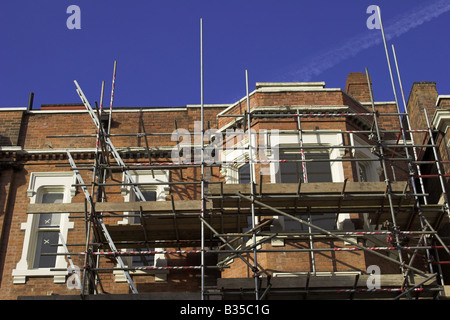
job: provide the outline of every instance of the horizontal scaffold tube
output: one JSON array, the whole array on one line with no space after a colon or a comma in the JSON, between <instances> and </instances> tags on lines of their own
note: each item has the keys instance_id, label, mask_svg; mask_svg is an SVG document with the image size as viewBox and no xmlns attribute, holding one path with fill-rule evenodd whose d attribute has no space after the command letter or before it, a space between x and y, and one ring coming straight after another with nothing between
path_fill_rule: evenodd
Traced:
<instances>
[{"instance_id":1,"label":"horizontal scaffold tube","mask_svg":"<svg viewBox=\"0 0 450 320\"><path fill-rule=\"evenodd\" d=\"M90 271L100 271L98 272L105 271L103 272L110 271L120 270L125 271L150 270L195 270L200 269L204 266L159 266L161 267L155 266L143 266L141 267L125 267L103 268L89 268ZM50 271L66 271L69 269L61 268L51 268ZM206 266L206 268L211 268L216 269L220 267L215 266ZM86 268L78 268L82 270Z\"/></svg>"},{"instance_id":2,"label":"horizontal scaffold tube","mask_svg":"<svg viewBox=\"0 0 450 320\"><path fill-rule=\"evenodd\" d=\"M352 247L337 247L335 248L316 248L294 249L260 249L257 251L261 253L280 252L313 252L318 251L316 252L337 251L356 251L363 250L362 248ZM392 250L407 250L428 249L440 249L444 247L440 246L416 246L400 247L391 246L387 247L365 247L369 250L379 251ZM237 250L209 250L206 252L213 253L251 253L254 251L248 250L241 250L235 249ZM348 241L351 242L351 240Z\"/></svg>"},{"instance_id":3,"label":"horizontal scaffold tube","mask_svg":"<svg viewBox=\"0 0 450 320\"><path fill-rule=\"evenodd\" d=\"M197 254L203 252L200 250L175 250L173 251L134 251L128 252L124 251L114 252L93 252L85 253L87 252L69 253L43 253L42 256L69 255L83 255L88 254L95 255L114 256L118 255L125 256L138 256L160 254ZM271 252L300 252L323 251L358 251L363 249L355 247L336 247L334 248L321 248L289 249L259 249L258 252L270 253ZM378 250L382 251L387 250L406 250L429 249L441 249L444 247L440 246L388 246L386 247L365 247L370 250ZM253 250L241 250L237 249L233 250L214 250L211 249L203 251L207 253L253 253ZM444 261L444 263L450 263L450 261Z\"/></svg>"},{"instance_id":4,"label":"horizontal scaffold tube","mask_svg":"<svg viewBox=\"0 0 450 320\"><path fill-rule=\"evenodd\" d=\"M277 113L279 114L273 113L252 113L250 116L254 118L263 118L265 117L270 118L297 117L336 117L357 116L374 116L375 114L378 116L389 116L406 115L406 113L384 113L362 112L360 113L356 112L305 112L303 113ZM230 114L226 115L219 115L219 117L244 117L244 115L238 114Z\"/></svg>"},{"instance_id":5,"label":"horizontal scaffold tube","mask_svg":"<svg viewBox=\"0 0 450 320\"><path fill-rule=\"evenodd\" d=\"M406 291L406 289L400 288L395 288L363 289L317 289L309 288L307 289L271 289L269 293L276 294L288 294L290 293L309 294L328 293L326 294L334 293L338 294L353 293L390 293L388 292L397 293ZM223 290L219 292L206 293L212 295L228 295L239 294L241 295L245 293L249 294L254 293L249 290L246 292L243 290L239 291ZM432 288L415 288L410 291L414 292L437 291L440 289Z\"/></svg>"},{"instance_id":6,"label":"horizontal scaffold tube","mask_svg":"<svg viewBox=\"0 0 450 320\"><path fill-rule=\"evenodd\" d=\"M254 203L264 207L272 211L288 217L301 223L305 225L315 229L321 232L326 235L329 235L345 242L349 241L345 237L334 234L322 228L289 214L285 212L272 207L262 202L255 200L240 193L235 193L240 197ZM426 277L426 274L422 271L416 268L409 265L404 265L399 261L388 256L382 254L377 251L369 249L367 247L353 243L351 243L362 250L366 251L390 261L407 268L413 271L422 276Z\"/></svg>"},{"instance_id":7,"label":"horizontal scaffold tube","mask_svg":"<svg viewBox=\"0 0 450 320\"><path fill-rule=\"evenodd\" d=\"M121 255L125 256L129 255L132 256L141 255L162 254L195 254L200 253L203 251L201 250L173 250L169 251L165 250L150 250L146 251L118 251L114 252L104 251L93 252L90 254L95 255ZM79 253L82 254L86 254L83 252Z\"/></svg>"}]
</instances>

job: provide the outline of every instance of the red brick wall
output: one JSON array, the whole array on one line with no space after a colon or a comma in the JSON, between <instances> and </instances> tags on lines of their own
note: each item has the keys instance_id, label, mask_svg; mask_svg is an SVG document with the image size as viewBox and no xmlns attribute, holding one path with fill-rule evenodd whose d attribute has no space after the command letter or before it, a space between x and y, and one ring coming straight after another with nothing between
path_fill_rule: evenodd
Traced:
<instances>
[{"instance_id":1,"label":"red brick wall","mask_svg":"<svg viewBox=\"0 0 450 320\"><path fill-rule=\"evenodd\" d=\"M12 177L12 169L2 171L0 178L0 202L2 210L0 217L0 225L2 231L1 246L1 266L0 299L14 299L19 296L57 294L79 294L78 290L68 290L66 284L53 284L53 277L28 277L26 284L13 284L12 272L21 258L25 231L20 230L20 225L27 221L26 208L30 201L26 194L31 172L69 171L68 162L64 153L52 153L51 149L80 148L95 148L95 137L49 137L49 135L68 135L95 134L96 130L92 121L87 112L51 112L35 112L27 113L24 118L25 122L20 126L22 112L14 112L2 113L11 125L4 126L4 132L17 143L17 139L25 150L40 149L48 149L50 153L35 155L26 155L17 158L24 167ZM159 132L171 133L175 128L173 120L177 119L178 128L194 131L194 121L200 121L200 108L191 107L183 110L164 112L118 112L113 114L113 124L111 133L134 133L143 132L140 117L144 120L146 133ZM167 282L155 282L154 276L134 277L140 292L199 290L199 275L197 271L187 272L170 271ZM67 244L84 244L80 246L70 246L70 252L84 252L85 230L84 220L73 218L74 228L68 232ZM99 273L105 290L109 293L129 293L128 283L116 283L111 272ZM112 137L115 147L145 147L144 137ZM188 168L183 170L181 175L179 170L171 170L171 180L176 181L191 181L200 175L199 168ZM191 186L179 191L175 186L171 191L175 199L200 199L200 188ZM148 137L150 147L161 147L175 145L177 141L171 141L170 135ZM211 127L217 127L216 114L224 108L207 107L205 111L205 129L208 129L208 120ZM93 164L92 155L88 152L80 153L74 152L73 156L78 166ZM107 187L108 201L124 202L119 187ZM186 255L172 256L168 264L185 265L193 260ZM92 179L92 171L81 170L84 181L89 183ZM84 195L80 189L71 202L84 202ZM120 183L123 173L116 173L107 182ZM83 256L72 256L75 265L82 267L84 263ZM140 159L123 159L129 164L149 161L142 155ZM107 258L102 258L101 267L115 267ZM153 161L168 161L167 152L162 158L158 152ZM219 170L214 168L212 176L215 180L219 178ZM115 223L118 219L105 219L105 223ZM11 160L12 153L2 160ZM19 140L19 129L21 129L21 135ZM12 199L9 203L8 196Z\"/></svg>"},{"instance_id":2,"label":"red brick wall","mask_svg":"<svg viewBox=\"0 0 450 320\"><path fill-rule=\"evenodd\" d=\"M427 112L430 122L436 108L435 104L437 99L438 95L436 87L436 83L432 82L415 82L412 87L407 104L407 107L410 119L412 129L427 129L426 118L425 120L424 109ZM414 133L414 139L416 144L422 144L425 134L423 133Z\"/></svg>"},{"instance_id":3,"label":"red brick wall","mask_svg":"<svg viewBox=\"0 0 450 320\"><path fill-rule=\"evenodd\" d=\"M367 102L371 101L370 96L369 88L368 86L366 74L357 72L353 72L348 75L346 84L345 91L355 99L360 102ZM370 83L372 84L371 78Z\"/></svg>"},{"instance_id":4,"label":"red brick wall","mask_svg":"<svg viewBox=\"0 0 450 320\"><path fill-rule=\"evenodd\" d=\"M19 134L21 126L22 118L24 111L0 111L0 146L17 146L18 142Z\"/></svg>"},{"instance_id":5,"label":"red brick wall","mask_svg":"<svg viewBox=\"0 0 450 320\"><path fill-rule=\"evenodd\" d=\"M275 273L283 272L287 273L292 272L309 272L313 270L310 252L262 252L257 254L257 262L260 267L259 270L264 270L272 276ZM316 271L319 272L366 271L365 253L362 251L315 251L314 255ZM232 278L253 277L253 272L245 262L237 256L229 266L231 268L223 268L222 275L223 278ZM261 250L278 250L309 249L309 241L293 240L286 240L284 247L273 246L269 243L266 243L261 246ZM328 240L320 241L316 240L313 248L320 249L353 247L343 245L342 241L332 241ZM254 262L253 258L253 254L246 254L242 256L253 266Z\"/></svg>"},{"instance_id":6,"label":"red brick wall","mask_svg":"<svg viewBox=\"0 0 450 320\"><path fill-rule=\"evenodd\" d=\"M8 217L6 222L11 229L6 230L6 239L2 239L2 262L0 289L0 299L15 299L19 296L56 294L63 294L68 295L79 294L79 290L69 290L66 284L53 284L53 277L28 277L26 284L13 284L12 272L21 258L25 231L20 230L20 225L27 221L26 209L30 201L26 193L31 172L44 172L67 171L56 166L68 163L64 161L36 161L25 165L23 170L16 173L10 192L14 197L8 215L2 214L1 218ZM167 282L155 282L154 275L133 277L140 292L175 291L199 291L200 278L198 270L191 271L171 271L167 276ZM67 244L72 244L69 248L71 253L84 252L85 234L84 219L76 218L84 214L72 214L70 221L74 222L74 228L68 231ZM112 272L100 272L99 276L106 293L129 293L128 283L115 283ZM174 254L168 255L169 261L168 266L200 264L197 260L198 254ZM113 187L107 187L108 202L124 202L119 186ZM108 268L117 267L109 258L101 257L100 267ZM73 254L72 259L74 264L79 267L84 267L84 256ZM73 203L83 203L85 198L79 187L77 194L72 200ZM184 196L180 194L179 198L199 198L199 194L189 189ZM121 181L122 173L115 173L112 178L105 182L110 183L117 183ZM9 187L9 178L6 171L2 171L1 184ZM91 171L80 171L85 182L91 181L92 177ZM118 218L104 218L105 224L117 223ZM88 164L87 160L76 160L78 165ZM0 193L1 201L8 195ZM80 244L79 246L73 246L73 244Z\"/></svg>"},{"instance_id":7,"label":"red brick wall","mask_svg":"<svg viewBox=\"0 0 450 320\"><path fill-rule=\"evenodd\" d=\"M0 205L1 203L0 212L0 282L4 275L4 268L5 260L9 243L9 237L11 233L11 224L13 208L15 200L15 193L11 191L11 184L14 188L14 180L15 174L12 168L1 171L0 179ZM0 299L2 299L2 290L0 290Z\"/></svg>"},{"instance_id":8,"label":"red brick wall","mask_svg":"<svg viewBox=\"0 0 450 320\"><path fill-rule=\"evenodd\" d=\"M176 145L176 141L171 141L171 135L175 128L174 120L177 120L178 129L186 129L194 133L194 121L201 121L200 108L190 107L185 110L172 111L168 108L162 112L113 112L113 119L111 127L111 134L126 134L130 136L112 136L111 140L116 148L125 147L145 147L145 141L143 137L138 137L136 134L145 132L149 134L156 133L166 133L170 135L156 135L146 136L150 147L172 146ZM92 120L87 112L52 113L34 112L26 115L25 124L21 136L21 143L25 149L55 149L78 148L96 148L96 137L48 137L58 135L96 135L96 129ZM204 111L205 131L208 127L208 120L211 128L217 128L216 114L224 108L220 107L216 108L208 107ZM145 128L142 127L141 118L142 118Z\"/></svg>"},{"instance_id":9,"label":"red brick wall","mask_svg":"<svg viewBox=\"0 0 450 320\"><path fill-rule=\"evenodd\" d=\"M21 295L74 294L63 284L53 284L53 278L32 277L23 285L13 284L11 274L21 257L24 235L19 225L27 220L26 208L29 202L26 192L31 172L70 171L65 154L48 154L38 156L25 156L19 159L24 168L14 173L10 170L3 170L0 179L0 207L2 211L0 223L2 227L0 299L14 299ZM22 112L8 112L2 113L9 124L3 127L3 135L9 138L11 145L20 144L25 150L38 149L95 148L95 137L47 137L51 135L95 135L96 129L87 112L48 113L36 111L24 115L24 122L21 127ZM114 112L111 133L130 134L135 136L111 137L115 147L145 147L145 139L134 134L144 132L139 119L143 119L146 133L172 133L175 128L174 122L176 118L178 127L194 132L194 121L200 121L200 108L190 107L183 110L141 112ZM359 75L350 76L346 91L257 92L250 97L251 107L314 105L348 105L356 112L368 112L365 108L348 96L367 99L367 92ZM367 266L377 260L362 251L346 252L326 252L316 253L317 271L365 271ZM170 271L167 282L156 282L153 276L133 277L140 292L174 291L198 291L200 281L199 272ZM287 253L258 253L259 263L270 272L311 271L309 253ZM349 130L358 130L361 123L346 117L302 118L302 128L306 130L322 129ZM296 118L277 119L266 118L253 121L252 125L256 130L273 128L291 130L297 129ZM414 86L410 98L410 104L428 107L434 96L433 86L428 83ZM170 192L176 200L200 199L200 185L170 186ZM205 112L205 128L219 128L236 118L215 117L224 107L206 107ZM199 180L200 168L192 167L181 170L170 168L170 182ZM101 273L102 284L108 293L129 293L127 283L115 283L111 273ZM223 270L222 277L242 277L253 276L247 266L237 257L230 268ZM69 232L67 243L84 243L84 219L72 219L76 227ZM170 255L169 265L192 265L198 263L198 256L187 255ZM175 146L176 142L171 140L170 135L148 136L149 147ZM385 129L398 129L398 116L380 117L380 126ZM123 198L118 187L107 187L108 201L122 202ZM356 179L356 173L352 162L343 162L345 176L351 181ZM92 164L92 154L73 153L77 164ZM245 99L229 110L226 114L243 114L247 108ZM302 241L286 241L285 249L306 247L309 243ZM394 104L376 105L379 112L396 112ZM342 246L341 242L315 241L315 247ZM124 159L127 164L148 162L142 155L135 159ZM213 168L211 176L214 181L223 180L218 168ZM115 173L108 182L121 183L122 173ZM92 180L92 171L81 171L86 183ZM84 264L82 256L74 256L74 263L80 267ZM84 202L84 196L80 191L71 202ZM152 161L167 161L167 154L158 155ZM70 248L71 252L84 251L84 245ZM411 119L419 121L417 111L411 110ZM102 259L102 266L115 266L106 259ZM425 98L421 96L420 88L425 90ZM264 244L262 248L272 248L270 244ZM400 270L395 266L391 272ZM366 118L367 122L371 124L371 118Z\"/></svg>"}]
</instances>

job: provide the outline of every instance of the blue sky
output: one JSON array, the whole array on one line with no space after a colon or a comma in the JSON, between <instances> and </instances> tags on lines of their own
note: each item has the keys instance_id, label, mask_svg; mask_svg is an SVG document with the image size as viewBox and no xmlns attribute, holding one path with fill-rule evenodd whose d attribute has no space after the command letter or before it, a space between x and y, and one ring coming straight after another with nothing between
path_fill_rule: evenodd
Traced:
<instances>
[{"instance_id":1,"label":"blue sky","mask_svg":"<svg viewBox=\"0 0 450 320\"><path fill-rule=\"evenodd\" d=\"M260 0L167 0L163 1L139 0L130 1L116 0L77 1L53 0L18 0L0 2L0 107L13 107L26 106L30 91L35 93L35 108L39 108L41 104L80 103L73 80L77 80L91 103L100 99L101 81L106 81L105 105L109 106L114 60L118 63L114 100L115 107L168 106L181 106L200 103L200 18L203 18L204 58L204 103L233 103L245 95L245 69L249 71L250 89L254 89L256 82L301 81L325 81L327 87L344 88L348 72L363 72L368 68L374 83L375 98L379 101L393 101L393 94L380 30L369 30L365 24L370 15L366 11L369 5L375 4L380 6L389 46L394 43L407 99L413 81L436 81L439 94L450 94L450 61L449 56L450 4L448 0L407 0L386 1L344 0L340 1ZM66 22L71 15L65 12L70 5L78 5L81 11L81 29L68 30Z\"/></svg>"}]
</instances>

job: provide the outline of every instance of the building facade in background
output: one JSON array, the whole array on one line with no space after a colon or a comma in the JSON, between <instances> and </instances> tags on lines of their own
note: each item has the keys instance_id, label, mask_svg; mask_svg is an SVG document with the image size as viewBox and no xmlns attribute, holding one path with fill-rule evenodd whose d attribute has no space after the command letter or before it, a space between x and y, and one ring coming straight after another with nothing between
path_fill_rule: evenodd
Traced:
<instances>
[{"instance_id":1,"label":"building facade in background","mask_svg":"<svg viewBox=\"0 0 450 320\"><path fill-rule=\"evenodd\" d=\"M116 108L93 114L102 127L101 131L84 105L42 105L41 109L13 108L0 110L0 206L0 299L55 298L63 296L84 297L140 294L152 299L280 299L318 298L331 299L403 297L444 298L450 275L448 267L449 222L448 201L450 96L438 95L435 82L414 83L407 102L407 113L398 110L395 102L373 101L365 73L350 73L344 90L326 87L324 83L257 83L254 91L232 105L205 105L201 131L202 107L197 105L175 108Z\"/></svg>"}]
</instances>

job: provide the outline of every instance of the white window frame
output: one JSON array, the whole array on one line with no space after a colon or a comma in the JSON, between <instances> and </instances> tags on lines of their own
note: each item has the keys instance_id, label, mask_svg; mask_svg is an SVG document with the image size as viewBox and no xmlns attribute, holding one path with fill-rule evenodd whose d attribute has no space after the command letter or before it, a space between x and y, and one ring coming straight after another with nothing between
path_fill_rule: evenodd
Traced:
<instances>
[{"instance_id":1,"label":"white window frame","mask_svg":"<svg viewBox=\"0 0 450 320\"><path fill-rule=\"evenodd\" d=\"M330 165L332 178L332 182L344 182L344 173L342 163L341 161L331 161L334 159L340 159L344 156L345 152L344 148L330 148L331 146L338 145L343 145L342 136L341 134L332 133L328 133L324 130L313 134L303 134L302 137L304 146L322 146L320 153L327 149L330 159ZM299 147L298 134L283 134L281 131L278 140L278 145L281 151L285 147ZM271 183L279 183L281 179L281 173L279 169L279 164L275 161L270 163ZM303 152L312 152L317 151L314 149L309 149L305 148ZM268 160L280 160L275 158L271 155Z\"/></svg>"},{"instance_id":2,"label":"white window frame","mask_svg":"<svg viewBox=\"0 0 450 320\"><path fill-rule=\"evenodd\" d=\"M254 166L253 166L249 163L240 163L236 168L238 174L237 179L237 183L242 183L240 182L241 178L241 169L245 166L249 166L249 180L251 180L251 171L253 168L253 172L254 170ZM253 173L253 178L254 176L254 172Z\"/></svg>"},{"instance_id":3,"label":"white window frame","mask_svg":"<svg viewBox=\"0 0 450 320\"><path fill-rule=\"evenodd\" d=\"M242 153L233 160L231 160L235 163L224 165L222 167L221 173L225 178L225 183L228 184L239 184L240 180L240 174L239 172L242 167L249 164L249 156L248 152L246 153ZM254 175L254 166L250 166L250 169L253 169L253 177Z\"/></svg>"},{"instance_id":4,"label":"white window frame","mask_svg":"<svg viewBox=\"0 0 450 320\"><path fill-rule=\"evenodd\" d=\"M367 182L376 182L380 180L378 173L381 168L381 166L378 161L372 161L378 158L371 152L370 148L353 148L353 156L358 159L362 159L360 161L356 161L356 165L357 177L358 181L361 182L360 169L359 171L360 162L364 166L366 170ZM353 146L360 146L369 145L362 140L362 139L355 135L351 134L351 138Z\"/></svg>"},{"instance_id":5,"label":"white window frame","mask_svg":"<svg viewBox=\"0 0 450 320\"><path fill-rule=\"evenodd\" d=\"M345 179L343 165L342 161L333 161L333 159L341 159L345 154L345 148L331 148L331 146L344 146L342 134L333 132L327 132L327 130L321 130L316 133L310 134L310 133L302 135L302 141L304 146L319 146L324 147L319 149L312 149L304 148L304 152L323 152L325 151L329 153L332 182L344 182ZM298 147L300 150L299 143L299 138L298 133L285 132L281 131L276 142L281 151L277 153L279 157L284 147ZM270 163L271 183L280 183L281 179L281 172L279 169L279 162L274 161ZM279 231L285 230L284 216L279 216L274 224L274 228ZM337 225L338 229L343 226L345 221L350 219L350 215L346 213L340 213L338 218ZM273 155L269 156L269 160L278 160ZM280 245L284 245L284 241L278 241ZM285 149L288 151L291 149Z\"/></svg>"},{"instance_id":6,"label":"white window frame","mask_svg":"<svg viewBox=\"0 0 450 320\"><path fill-rule=\"evenodd\" d=\"M382 167L378 161L373 161L373 159L378 159L378 157L373 154L369 148L355 148L353 152L353 156L358 159L363 159L355 162L356 167L358 181L361 182L360 172L360 163L365 166L367 179L367 182L375 182L380 181L380 175ZM350 136L353 145L355 146L368 145L365 141L356 135L352 133ZM373 231L375 226L370 224L370 220L367 213L363 213L364 225L364 229L368 230Z\"/></svg>"},{"instance_id":7,"label":"white window frame","mask_svg":"<svg viewBox=\"0 0 450 320\"><path fill-rule=\"evenodd\" d=\"M129 173L135 183L160 183L169 182L169 170L153 170L153 172L150 170L130 170ZM170 189L169 185L138 185L139 188L146 191L156 191L156 201L166 201L166 198L169 194ZM124 198L124 202L135 202L135 195L133 189L131 185L126 185L121 188L121 194ZM126 212L123 220L118 222L121 224L131 224L134 219L125 216L132 213ZM126 176L124 174L123 178L123 182L128 183Z\"/></svg>"},{"instance_id":8,"label":"white window frame","mask_svg":"<svg viewBox=\"0 0 450 320\"><path fill-rule=\"evenodd\" d=\"M249 153L246 149L249 145L249 140L248 135L244 135L238 141L235 145L224 148L219 152L221 152L220 157L221 161L228 162L228 163L221 165L221 175L225 178L225 184L239 184L239 169L246 164L247 161L249 161Z\"/></svg>"},{"instance_id":9,"label":"white window frame","mask_svg":"<svg viewBox=\"0 0 450 320\"><path fill-rule=\"evenodd\" d=\"M35 214L29 214L26 222L21 224L21 230L25 231L24 239L21 258L12 272L13 280L13 284L25 284L28 277L44 277L53 276L55 283L65 283L68 271L51 271L51 269L64 269L68 267L67 262L64 255L57 255L54 268L33 268L37 237L37 227L39 220L39 215ZM43 194L48 191L57 191L63 193L63 203L70 203L76 192L76 187L71 186L77 182L74 172L31 172L30 179L27 195L30 199L30 204L41 203ZM69 221L69 213L61 213L59 230L65 242L66 241L69 230L74 228L74 222ZM56 253L64 253L64 246L59 246ZM60 238L58 243L62 244Z\"/></svg>"},{"instance_id":10,"label":"white window frame","mask_svg":"<svg viewBox=\"0 0 450 320\"><path fill-rule=\"evenodd\" d=\"M331 146L344 146L343 138L341 133L331 132L327 132L327 130L318 130L317 133L302 134L303 146L323 146L320 150L304 148L305 152L312 152L317 151L324 152L325 150L329 153L332 182L344 182L345 180L343 165L342 161L333 161L333 159L340 160L345 154L345 148L331 148ZM265 154L270 164L270 183L279 183L281 180L281 174L276 157L281 153L270 151L271 148L279 148L280 151L285 147L299 147L299 136L297 132L280 130L277 138L272 138L266 141L268 148ZM222 166L221 174L225 177L225 183L235 184L239 183L239 169L243 164L241 162L249 159L248 150L243 149L248 146L248 138L240 141L235 145L238 149L223 150L222 157L225 162L234 162ZM376 165L371 161L367 161L367 166L369 178L378 181ZM350 220L350 215L346 213L340 213L338 218L337 225L338 229L344 228L345 222ZM369 148L358 148L358 156L369 159L375 157L371 153ZM351 133L351 143L354 145L366 145L366 143ZM276 228L281 231L284 227L284 217L280 216Z\"/></svg>"},{"instance_id":11,"label":"white window frame","mask_svg":"<svg viewBox=\"0 0 450 320\"><path fill-rule=\"evenodd\" d=\"M157 182L160 183L169 182L169 170L131 170L128 171L135 183L153 183ZM170 188L168 184L159 185L145 185L137 186L143 191L156 191L156 201L166 201L166 198L169 194ZM155 281L166 281L167 279L168 270L130 270L128 274L135 276L153 274L155 275ZM124 202L134 202L136 198L132 186L125 186L121 188L121 193L124 198ZM160 253L154 255L154 266L163 267L167 266L167 261L164 254L158 254ZM115 270L113 273L115 277L115 282L127 282L123 272L119 270ZM122 221L117 222L120 224L133 224L134 220L134 217L126 217L127 214L134 214L134 212L125 212L125 216ZM132 266L132 256L123 256L123 261L126 266ZM155 251L161 251L165 248L154 248ZM124 174L123 181L125 184L127 180Z\"/></svg>"}]
</instances>

